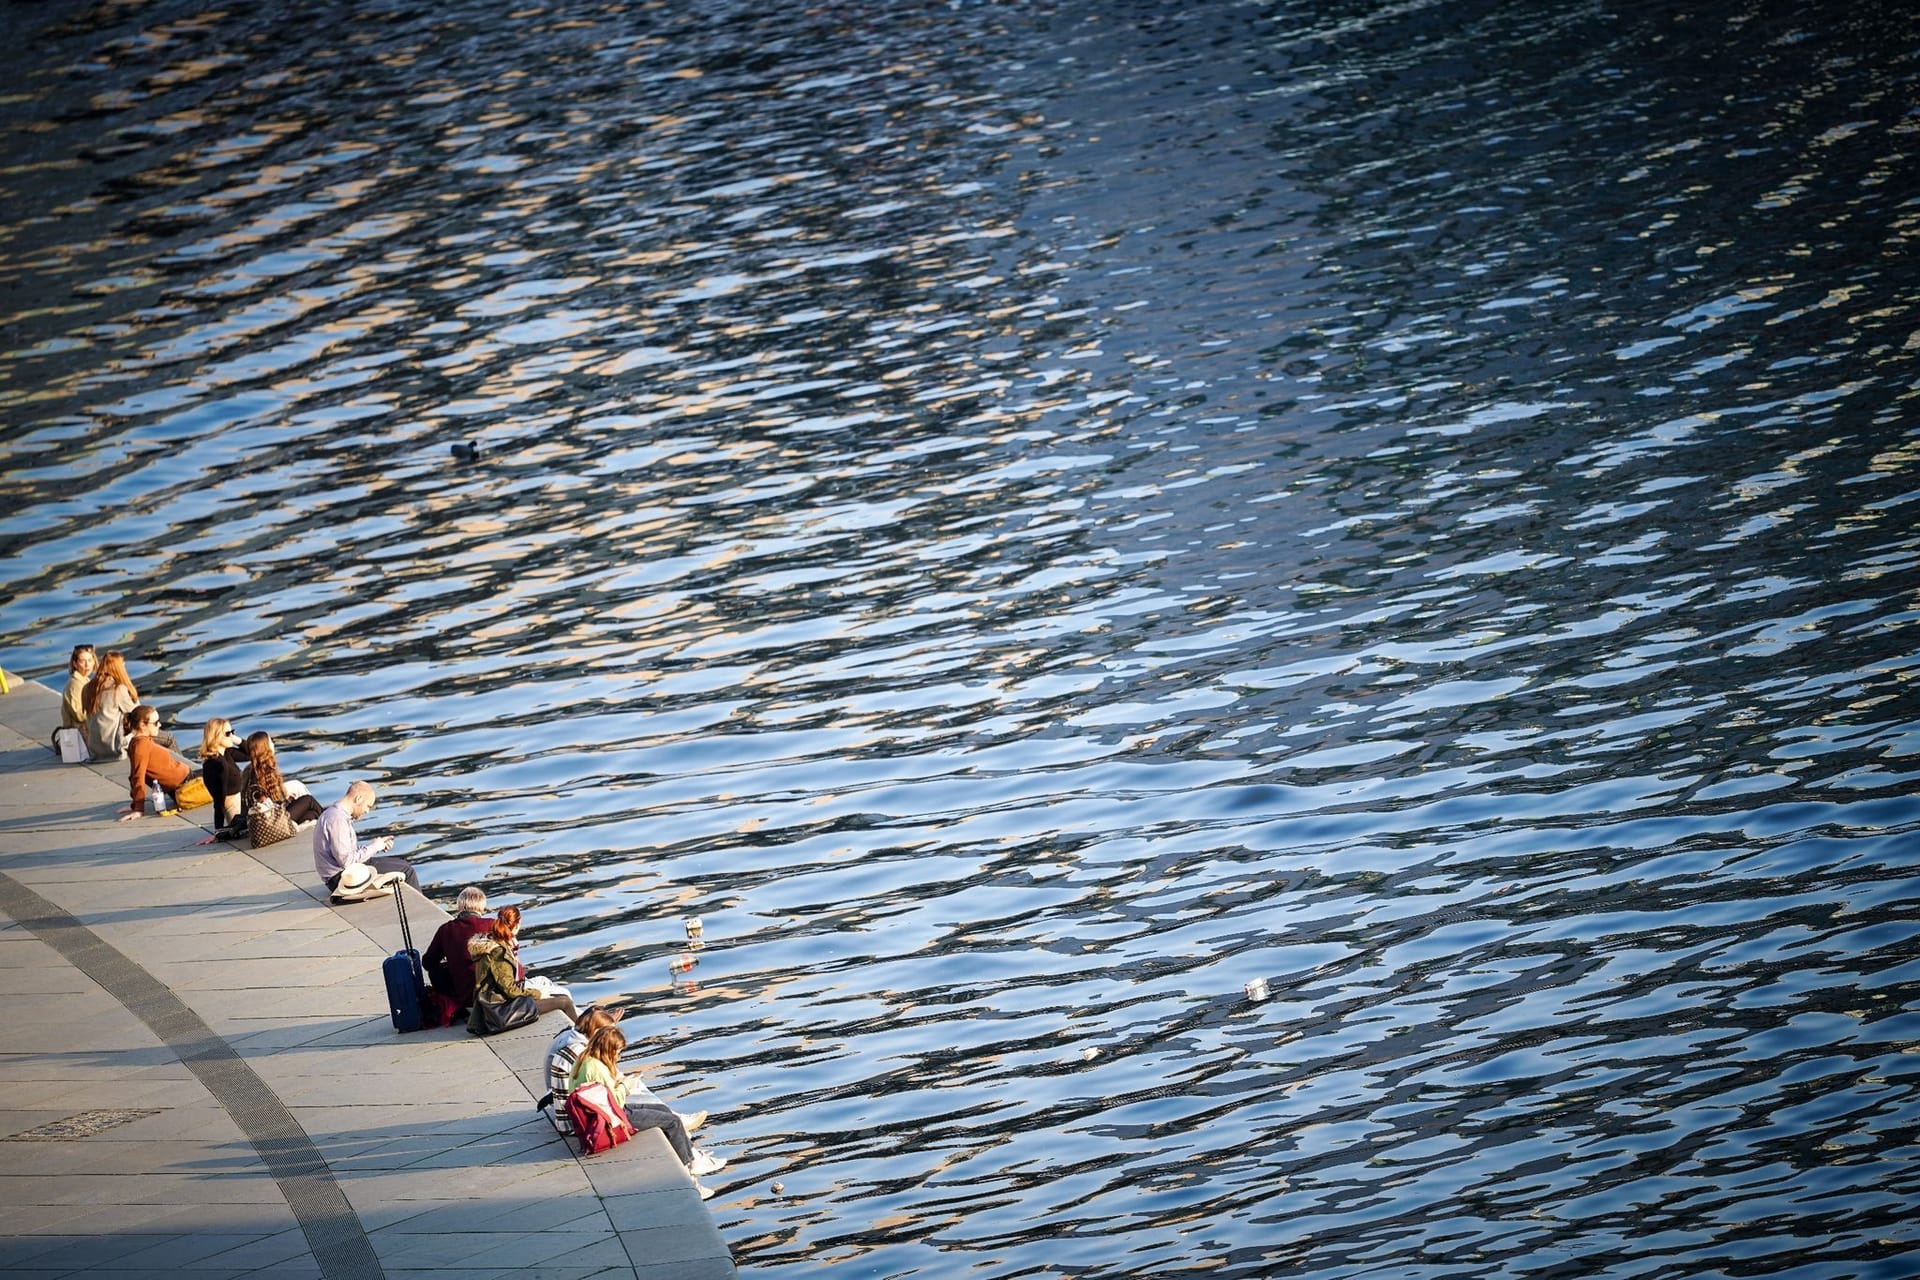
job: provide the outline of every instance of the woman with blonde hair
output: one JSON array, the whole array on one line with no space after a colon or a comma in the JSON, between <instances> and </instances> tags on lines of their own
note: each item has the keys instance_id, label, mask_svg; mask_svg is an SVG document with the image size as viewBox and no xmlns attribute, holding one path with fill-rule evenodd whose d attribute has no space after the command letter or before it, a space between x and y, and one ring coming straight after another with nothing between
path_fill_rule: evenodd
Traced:
<instances>
[{"instance_id":1,"label":"woman with blonde hair","mask_svg":"<svg viewBox=\"0 0 1920 1280\"><path fill-rule=\"evenodd\" d=\"M575 1089L590 1083L599 1083L607 1087L617 1105L622 1106L635 1129L659 1128L677 1155L695 1178L724 1169L727 1161L693 1148L682 1119L641 1084L637 1074L622 1073L620 1059L627 1042L617 1025L605 1025L594 1031L577 1061L569 1083ZM701 1187L702 1199L711 1194L709 1189Z\"/></svg>"},{"instance_id":2,"label":"woman with blonde hair","mask_svg":"<svg viewBox=\"0 0 1920 1280\"><path fill-rule=\"evenodd\" d=\"M289 784L282 776L277 764L277 757L270 735L264 731L256 731L245 739L246 777L242 792L241 814L243 821L258 800L270 800L285 807L290 818L297 825L318 820L323 808L299 783ZM300 787L296 793L291 787Z\"/></svg>"},{"instance_id":3,"label":"woman with blonde hair","mask_svg":"<svg viewBox=\"0 0 1920 1280\"><path fill-rule=\"evenodd\" d=\"M561 1030L549 1044L547 1059L547 1085L552 1102L549 1119L563 1136L574 1136L574 1126L564 1104L571 1089L574 1070L596 1032L619 1022L625 1011L618 1006L601 1005L588 1008L576 1023ZM628 1092L628 1105L651 1104L668 1105L643 1083L640 1072L636 1070L625 1075ZM691 1135L703 1126L709 1114L703 1109L689 1113L674 1112L687 1134Z\"/></svg>"},{"instance_id":4,"label":"woman with blonde hair","mask_svg":"<svg viewBox=\"0 0 1920 1280\"><path fill-rule=\"evenodd\" d=\"M227 719L215 717L205 721L200 753L202 776L214 806L215 836L232 839L244 836L247 830L242 799L247 773L244 767L247 758L240 739Z\"/></svg>"}]
</instances>

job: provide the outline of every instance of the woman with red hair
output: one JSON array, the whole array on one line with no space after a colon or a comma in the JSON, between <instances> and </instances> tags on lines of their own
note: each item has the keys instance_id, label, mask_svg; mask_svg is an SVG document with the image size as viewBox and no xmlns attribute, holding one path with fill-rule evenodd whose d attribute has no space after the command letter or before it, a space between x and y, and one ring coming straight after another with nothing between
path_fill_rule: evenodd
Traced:
<instances>
[{"instance_id":1,"label":"woman with red hair","mask_svg":"<svg viewBox=\"0 0 1920 1280\"><path fill-rule=\"evenodd\" d=\"M539 1014L562 1010L570 1023L580 1019L569 994L561 992L548 996L526 985L525 973L517 955L517 937L522 916L518 907L508 906L499 910L489 931L472 937L468 945L474 973L474 999L468 1027L478 1035L482 1026L481 1002L497 1003L525 996L533 999Z\"/></svg>"},{"instance_id":2,"label":"woman with red hair","mask_svg":"<svg viewBox=\"0 0 1920 1280\"><path fill-rule=\"evenodd\" d=\"M124 657L119 651L110 651L100 662L82 697L83 733L93 761L121 759L126 753L130 736L128 717L142 702L127 669ZM170 749L177 745L174 736L158 729L158 714L156 710L153 739L159 746Z\"/></svg>"}]
</instances>

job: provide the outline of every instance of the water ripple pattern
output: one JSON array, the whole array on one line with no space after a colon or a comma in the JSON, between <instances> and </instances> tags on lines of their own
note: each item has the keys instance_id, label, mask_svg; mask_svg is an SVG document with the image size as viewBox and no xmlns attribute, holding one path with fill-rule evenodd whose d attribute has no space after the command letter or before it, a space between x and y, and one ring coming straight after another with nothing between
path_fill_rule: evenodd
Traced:
<instances>
[{"instance_id":1,"label":"water ripple pattern","mask_svg":"<svg viewBox=\"0 0 1920 1280\"><path fill-rule=\"evenodd\" d=\"M716 1113L722 1231L753 1274L907 1277L1920 1275L1915 887L1920 775L1920 308L1920 39L1899 4L1149 3L350 3L11 7L0 178L0 638L9 667L53 677L78 639L129 650L143 691L186 727L212 714L276 732L285 765L330 798L355 775L383 783L378 814L444 895L470 881L527 910L530 963L594 997L620 997L661 1091Z\"/></svg>"}]
</instances>

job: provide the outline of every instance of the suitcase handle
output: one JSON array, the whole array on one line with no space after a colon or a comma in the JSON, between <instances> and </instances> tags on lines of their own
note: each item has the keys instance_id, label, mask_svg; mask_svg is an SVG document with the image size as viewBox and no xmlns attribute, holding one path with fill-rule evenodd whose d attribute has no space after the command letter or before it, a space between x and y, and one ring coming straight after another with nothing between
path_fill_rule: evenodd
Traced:
<instances>
[{"instance_id":1,"label":"suitcase handle","mask_svg":"<svg viewBox=\"0 0 1920 1280\"><path fill-rule=\"evenodd\" d=\"M411 937L410 926L404 899L405 884L394 885L393 896L398 912L403 950L414 951L414 944Z\"/></svg>"},{"instance_id":2,"label":"suitcase handle","mask_svg":"<svg viewBox=\"0 0 1920 1280\"><path fill-rule=\"evenodd\" d=\"M403 883L394 886L393 897L395 901L400 923L403 952L409 957L417 987L425 988L425 975L420 955L415 947L411 935L410 924L405 903L405 892L408 886Z\"/></svg>"}]
</instances>

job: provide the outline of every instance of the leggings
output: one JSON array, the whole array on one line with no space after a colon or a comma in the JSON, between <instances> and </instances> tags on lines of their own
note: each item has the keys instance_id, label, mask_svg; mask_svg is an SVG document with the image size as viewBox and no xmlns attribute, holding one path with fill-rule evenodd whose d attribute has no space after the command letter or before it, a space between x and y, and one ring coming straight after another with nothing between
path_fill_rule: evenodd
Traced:
<instances>
[{"instance_id":1,"label":"leggings","mask_svg":"<svg viewBox=\"0 0 1920 1280\"><path fill-rule=\"evenodd\" d=\"M637 1131L653 1128L660 1129L683 1164L690 1165L694 1159L693 1150L684 1125L676 1113L667 1106L653 1103L629 1102L625 1110L629 1120Z\"/></svg>"},{"instance_id":2,"label":"leggings","mask_svg":"<svg viewBox=\"0 0 1920 1280\"><path fill-rule=\"evenodd\" d=\"M569 995L557 995L551 997L535 998L535 1005L540 1015L557 1010L563 1011L570 1023L578 1023L579 1015Z\"/></svg>"}]
</instances>

